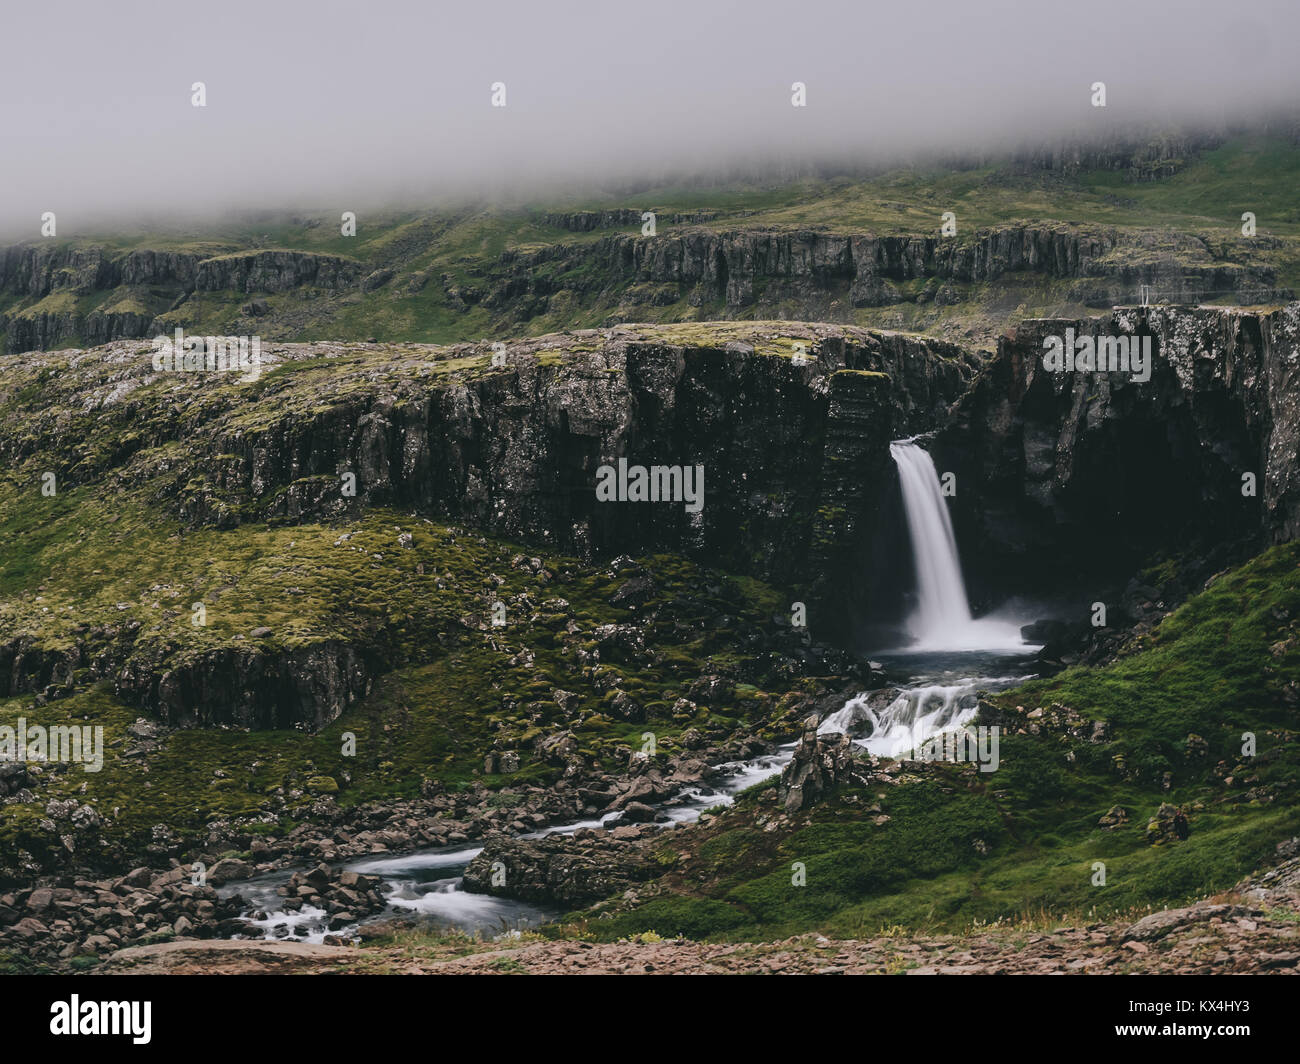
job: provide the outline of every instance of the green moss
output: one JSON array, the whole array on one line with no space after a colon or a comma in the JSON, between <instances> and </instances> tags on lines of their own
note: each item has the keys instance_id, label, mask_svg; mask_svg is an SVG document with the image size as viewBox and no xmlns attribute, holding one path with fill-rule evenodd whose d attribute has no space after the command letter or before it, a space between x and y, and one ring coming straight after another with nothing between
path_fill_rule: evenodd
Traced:
<instances>
[{"instance_id":1,"label":"green moss","mask_svg":"<svg viewBox=\"0 0 1300 1064\"><path fill-rule=\"evenodd\" d=\"M72 314L77 308L78 297L72 289L55 289L43 298L23 308L16 316L25 319L30 319L43 315Z\"/></svg>"},{"instance_id":2,"label":"green moss","mask_svg":"<svg viewBox=\"0 0 1300 1064\"><path fill-rule=\"evenodd\" d=\"M1062 922L1125 916L1223 891L1268 862L1279 842L1300 832L1300 754L1289 692L1300 677L1300 543L1275 547L1218 579L1173 614L1131 654L1101 668L1080 667L993 697L1005 710L1060 703L1111 727L1110 739L1097 743L1053 731L1001 735L999 769L988 775L944 764L878 792L850 788L788 821L779 817L772 787L752 789L701 827L687 857L666 868L650 901L614 909L589 925L601 939L621 938L647 929L717 940L766 940L811 931L842 937L874 936L883 926L958 932L979 923L1053 915ZM1153 846L1146 837L1146 821L1164 801L1186 810L1189 837ZM1129 824L1109 831L1097 822L1115 804L1129 811ZM1207 739L1209 756L1188 754L1189 732ZM1255 734L1257 754L1243 757L1242 731ZM1106 865L1106 886L1094 886L1094 863ZM804 885L793 883L794 862L803 864Z\"/></svg>"},{"instance_id":3,"label":"green moss","mask_svg":"<svg viewBox=\"0 0 1300 1064\"><path fill-rule=\"evenodd\" d=\"M343 805L420 794L423 779L461 788L480 778L484 754L498 740L522 755L518 772L485 778L490 787L548 784L560 770L535 758L534 741L576 720L581 749L610 767L621 765L645 728L590 713L606 694L593 677L575 673L559 622L573 615L585 631L624 620L627 612L608 603L623 579L564 557L545 557L547 576L510 566L511 557L535 551L405 514L378 509L347 525L243 526L230 530L186 528L151 508L148 494L75 487L43 498L35 481L27 491L0 495L0 541L23 546L0 557L0 626L52 651L83 644L90 655L126 636L153 671L176 670L205 653L256 646L271 656L337 642L359 649L377 677L370 695L313 736L296 731L181 730L145 759L120 757L138 710L80 673L76 693L40 706L28 695L0 700L0 723L59 724L71 720L104 726L107 748L103 771L55 770L41 780L42 798L77 797L105 816L104 837L129 846L145 846L154 823L165 823L183 837L200 838L212 818L258 823L269 813L284 825L304 815L321 794ZM605 665L624 689L646 705L660 744L671 749L682 729L705 720L676 721L668 709L682 685L700 674L721 634L713 628L678 631L670 604L680 599L713 603L741 624L765 626L782 596L755 580L734 580L665 554L642 559L654 575L663 619L650 633L664 660ZM53 857L59 841L42 827L44 802L0 807L0 850ZM513 610L505 630L483 630L491 600L564 598L568 610ZM552 697L558 687L579 698L567 712ZM344 756L344 733L354 736L356 756ZM531 665L513 658L526 648ZM506 713L508 702L529 710Z\"/></svg>"}]
</instances>

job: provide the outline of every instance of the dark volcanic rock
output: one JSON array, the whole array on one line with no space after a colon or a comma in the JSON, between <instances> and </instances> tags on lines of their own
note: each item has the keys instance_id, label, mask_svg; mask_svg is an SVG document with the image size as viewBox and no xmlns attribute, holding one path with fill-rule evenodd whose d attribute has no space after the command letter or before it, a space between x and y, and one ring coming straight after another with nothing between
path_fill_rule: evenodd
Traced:
<instances>
[{"instance_id":1,"label":"dark volcanic rock","mask_svg":"<svg viewBox=\"0 0 1300 1064\"><path fill-rule=\"evenodd\" d=\"M933 447L943 467L956 473L958 484L978 485L978 490L958 491L953 501L954 523L975 588L1040 589L1073 575L1092 590L1117 580L1107 605L1133 613L1159 606L1152 589L1122 583L1157 550L1204 549L1200 580L1233 561L1217 545L1241 543L1245 551L1296 537L1300 526L1300 303L1281 310L1264 314L1215 308L1159 307L1121 309L1106 317L1079 321L1038 319L1022 322L956 407ZM1068 327L1082 334L1151 337L1154 367L1149 381L1139 382L1124 373L1050 373L1042 366L1044 336L1062 335ZM1255 480L1255 495L1242 490L1247 473Z\"/></svg>"},{"instance_id":2,"label":"dark volcanic rock","mask_svg":"<svg viewBox=\"0 0 1300 1064\"><path fill-rule=\"evenodd\" d=\"M839 786L846 783L865 783L869 774L855 756L849 736L845 734L834 734L819 736L810 728L798 744L791 760L782 773L780 787L781 801L786 811L793 813L807 808L826 796Z\"/></svg>"},{"instance_id":3,"label":"dark volcanic rock","mask_svg":"<svg viewBox=\"0 0 1300 1064\"><path fill-rule=\"evenodd\" d=\"M227 723L250 728L288 728L303 723L316 731L370 691L372 670L362 651L332 639L310 647L264 650L257 647L223 648L206 652L163 670L155 659L167 649L155 643L146 644L126 662L116 680L117 693L132 703L176 726L208 726Z\"/></svg>"},{"instance_id":4,"label":"dark volcanic rock","mask_svg":"<svg viewBox=\"0 0 1300 1064\"><path fill-rule=\"evenodd\" d=\"M595 903L651 878L659 869L643 848L629 840L617 840L603 832L580 832L574 835L554 835L539 839L504 838L488 841L481 853L473 859L465 871L464 889L476 893L486 893L536 903L574 908Z\"/></svg>"}]
</instances>

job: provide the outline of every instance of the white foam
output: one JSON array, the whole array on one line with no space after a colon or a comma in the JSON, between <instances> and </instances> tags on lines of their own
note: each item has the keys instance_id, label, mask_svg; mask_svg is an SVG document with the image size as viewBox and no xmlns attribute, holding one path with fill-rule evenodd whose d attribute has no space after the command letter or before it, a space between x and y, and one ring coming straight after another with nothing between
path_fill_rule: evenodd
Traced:
<instances>
[{"instance_id":1,"label":"white foam","mask_svg":"<svg viewBox=\"0 0 1300 1064\"><path fill-rule=\"evenodd\" d=\"M1019 622L994 616L973 619L966 592L955 536L937 471L931 456L912 439L893 441L889 450L898 468L905 514L911 542L917 583L915 608L906 621L913 642L904 649L909 653L957 651L985 651L995 653L1024 653L1038 649L1023 642Z\"/></svg>"}]
</instances>

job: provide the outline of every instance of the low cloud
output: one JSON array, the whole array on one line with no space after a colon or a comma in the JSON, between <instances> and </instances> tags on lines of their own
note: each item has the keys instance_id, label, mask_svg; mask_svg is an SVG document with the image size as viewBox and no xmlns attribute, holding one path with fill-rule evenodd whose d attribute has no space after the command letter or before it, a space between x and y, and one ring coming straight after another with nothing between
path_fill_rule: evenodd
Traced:
<instances>
[{"instance_id":1,"label":"low cloud","mask_svg":"<svg viewBox=\"0 0 1300 1064\"><path fill-rule=\"evenodd\" d=\"M385 202L429 203L464 194L562 200L633 185L653 188L703 174L790 173L816 162L883 162L911 153L964 154L1063 137L1108 137L1132 123L1218 123L1261 117L1296 100L1300 74L1289 49L1300 28L1300 7L1280 0L1244 0L1229 11L1203 0L1008 3L949 0L910 4L669 0L653 5L505 0L473 5L434 5L420 0L200 6L145 2L83 3L18 8L6 14L7 53L0 80L6 164L0 190L0 228L36 237L41 211L57 211L60 236L69 236L122 212L203 213L252 208L344 209ZM1092 107L1090 86L1106 83L1107 107ZM805 83L807 107L791 106L793 83ZM191 106L192 84L205 83L206 107ZM506 107L491 106L491 85L505 84Z\"/></svg>"}]
</instances>

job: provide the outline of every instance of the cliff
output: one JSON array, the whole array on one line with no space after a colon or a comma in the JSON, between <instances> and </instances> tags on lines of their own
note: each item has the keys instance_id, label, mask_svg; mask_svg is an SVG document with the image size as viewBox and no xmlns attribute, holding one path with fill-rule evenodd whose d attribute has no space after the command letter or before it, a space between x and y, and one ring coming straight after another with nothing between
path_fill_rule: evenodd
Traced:
<instances>
[{"instance_id":1,"label":"cliff","mask_svg":"<svg viewBox=\"0 0 1300 1064\"><path fill-rule=\"evenodd\" d=\"M1163 553L1203 552L1234 543L1246 551L1297 537L1300 522L1300 303L1269 313L1203 308L1132 308L1085 320L1028 320L1001 341L996 354L955 409L935 444L942 468L955 472L960 486L953 505L959 536L974 574L986 584L1019 574L1025 588L1041 587L1070 573L1086 581ZM1142 382L1125 373L1052 373L1043 368L1044 336L1063 336L1067 328L1079 335L1149 337L1154 357L1150 381Z\"/></svg>"},{"instance_id":2,"label":"cliff","mask_svg":"<svg viewBox=\"0 0 1300 1064\"><path fill-rule=\"evenodd\" d=\"M553 335L507 344L498 365L488 345L267 344L260 379L242 384L228 375L154 373L149 348L122 341L89 351L5 357L0 415L0 458L14 487L10 517L31 536L24 497L50 472L60 488L52 507L92 507L80 520L112 521L136 511L177 529L175 550L245 551L264 530L293 529L328 539L379 511L455 521L543 552L595 562L662 552L765 581L779 589L781 615L797 600L808 604L819 638L851 642L857 623L897 608L907 569L889 441L931 431L938 468L957 475L953 513L975 597L1119 583L1161 559L1191 556L1200 577L1300 529L1297 350L1300 345L1300 303L1272 313L1182 308L1128 309L1098 319L1026 321L988 363L943 342L847 327L776 322L624 327ZM102 619L54 638L20 625L0 649L0 691L65 691L76 676L112 677L122 696L175 722L318 727L358 699L401 657L392 640L444 638L447 618L409 628L385 599L363 625L332 595L321 617L289 638L209 645L178 658L176 646ZM1048 373L1042 366L1043 336L1068 330L1151 338L1152 377ZM597 501L599 469L628 465L704 467L703 505ZM1244 475L1253 473L1257 491L1243 494Z\"/></svg>"},{"instance_id":3,"label":"cliff","mask_svg":"<svg viewBox=\"0 0 1300 1064\"><path fill-rule=\"evenodd\" d=\"M1269 268L1216 262L1196 240L1185 239L1163 248L1155 235L1136 235L1109 228L1046 223L1009 225L980 230L968 238L840 233L812 230L775 231L691 229L654 238L625 233L604 237L594 244L554 245L533 251L506 252L492 271L496 281L485 298L489 306L530 295L541 299L565 290L591 295L638 284L677 286L675 292L649 292L650 299L686 299L694 305L720 300L727 315L755 306L761 310L788 301L826 305L830 299L842 299L850 308L877 307L906 302L965 298L953 290L941 291L939 283L979 284L1024 271L1049 279L1078 281L1064 295L1080 301L1133 301L1139 284L1154 284L1170 296L1241 291L1261 300L1277 297L1275 273ZM898 286L933 280L935 286L906 292ZM646 298L633 291L631 301Z\"/></svg>"},{"instance_id":4,"label":"cliff","mask_svg":"<svg viewBox=\"0 0 1300 1064\"><path fill-rule=\"evenodd\" d=\"M81 352L6 357L0 415L0 458L15 476L14 519L27 521L19 496L52 472L59 496L115 521L135 507L181 529L177 550L202 541L219 554L269 526L348 528L377 509L463 521L487 533L587 560L667 551L779 585L817 614L821 633L832 634L850 597L867 594L860 577L892 475L889 440L936 427L979 363L955 346L899 334L789 322L747 325L632 327L551 336L510 344L500 366L487 345L265 345L261 377L247 384L219 374L154 373L149 348L132 341ZM121 697L174 723L318 728L368 692L372 679L398 662L386 603L373 623L361 623L339 602L293 638L210 644L190 652L165 632L154 637L111 621L50 635L21 627L0 650L0 692L63 694L79 679L111 678ZM598 469L622 460L642 466L703 466L703 506L596 501ZM427 640L442 640L448 619L430 620Z\"/></svg>"},{"instance_id":5,"label":"cliff","mask_svg":"<svg viewBox=\"0 0 1300 1064\"><path fill-rule=\"evenodd\" d=\"M431 227L419 238L398 230L360 259L300 250L251 249L215 244L192 250L117 249L70 243L27 244L0 250L0 316L8 352L148 337L180 325L194 331L255 332L267 338L339 334L340 319L407 341L428 335L415 323L473 321L469 335L515 335L596 322L754 317L848 322L890 306L914 314L965 305L972 320L1005 319L1006 306L994 311L998 299L1052 306L1134 303L1141 285L1152 285L1160 298L1182 302L1231 296L1251 305L1291 298L1273 262L1285 262L1286 247L1278 240L1214 243L1203 237L1152 230L1055 222L1015 222L944 237L937 235L889 235L852 227L776 227L737 220L745 211L714 219L708 211L663 213L656 236L641 236L639 209L544 213L540 221L559 232L553 239L508 241L501 251L456 254L439 269L429 264L446 227ZM982 290L993 281L1007 288L999 297ZM406 307L391 319L393 303ZM358 305L372 312L357 319Z\"/></svg>"},{"instance_id":6,"label":"cliff","mask_svg":"<svg viewBox=\"0 0 1300 1064\"><path fill-rule=\"evenodd\" d=\"M49 349L80 342L91 346L127 338L143 338L170 331L172 321L163 317L200 293L267 294L316 289L333 292L357 288L366 272L360 263L344 257L285 250L249 250L211 249L219 253L139 249L123 252L100 246L50 242L0 248L0 293L19 297L19 303L0 315L4 327L5 349L11 352ZM181 321L194 320L189 307L181 313Z\"/></svg>"}]
</instances>

